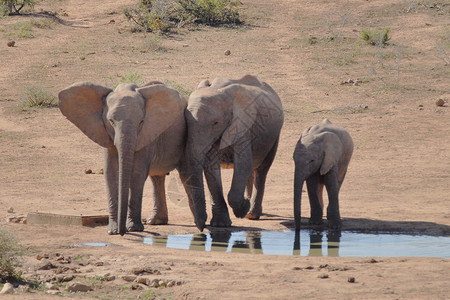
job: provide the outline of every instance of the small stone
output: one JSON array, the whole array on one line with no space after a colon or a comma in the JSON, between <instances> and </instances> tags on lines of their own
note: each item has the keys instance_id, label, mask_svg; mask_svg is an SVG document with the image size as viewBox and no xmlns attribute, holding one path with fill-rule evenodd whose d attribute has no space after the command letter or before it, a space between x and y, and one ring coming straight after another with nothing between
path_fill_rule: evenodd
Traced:
<instances>
[{"instance_id":1,"label":"small stone","mask_svg":"<svg viewBox=\"0 0 450 300\"><path fill-rule=\"evenodd\" d=\"M187 44L183 44L182 47L189 47L189 45Z\"/></svg>"},{"instance_id":2,"label":"small stone","mask_svg":"<svg viewBox=\"0 0 450 300\"><path fill-rule=\"evenodd\" d=\"M107 281L114 281L116 278L116 276L112 275L106 275L105 277L104 275L104 280Z\"/></svg>"},{"instance_id":3,"label":"small stone","mask_svg":"<svg viewBox=\"0 0 450 300\"><path fill-rule=\"evenodd\" d=\"M19 288L18 288L21 293L29 293L31 289L30 288L28 285L20 285Z\"/></svg>"},{"instance_id":4,"label":"small stone","mask_svg":"<svg viewBox=\"0 0 450 300\"><path fill-rule=\"evenodd\" d=\"M329 278L329 275L327 274L322 274L318 276L318 278L325 279Z\"/></svg>"},{"instance_id":5,"label":"small stone","mask_svg":"<svg viewBox=\"0 0 450 300\"><path fill-rule=\"evenodd\" d=\"M7 46L10 47L14 47L15 45L15 41L9 41L8 43L7 41Z\"/></svg>"},{"instance_id":6,"label":"small stone","mask_svg":"<svg viewBox=\"0 0 450 300\"><path fill-rule=\"evenodd\" d=\"M45 288L49 290L59 290L57 286L55 284L48 282L45 283Z\"/></svg>"},{"instance_id":7,"label":"small stone","mask_svg":"<svg viewBox=\"0 0 450 300\"><path fill-rule=\"evenodd\" d=\"M58 295L62 293L58 290L48 290L47 289L46 294L54 295Z\"/></svg>"},{"instance_id":8,"label":"small stone","mask_svg":"<svg viewBox=\"0 0 450 300\"><path fill-rule=\"evenodd\" d=\"M435 104L437 105L435 106L441 107L445 105L445 101L442 99L438 99Z\"/></svg>"},{"instance_id":9,"label":"small stone","mask_svg":"<svg viewBox=\"0 0 450 300\"><path fill-rule=\"evenodd\" d=\"M11 207L6 211L9 213L14 213L14 209L15 208Z\"/></svg>"},{"instance_id":10,"label":"small stone","mask_svg":"<svg viewBox=\"0 0 450 300\"><path fill-rule=\"evenodd\" d=\"M120 278L128 282L132 282L136 280L137 276L133 275L124 275Z\"/></svg>"},{"instance_id":11,"label":"small stone","mask_svg":"<svg viewBox=\"0 0 450 300\"><path fill-rule=\"evenodd\" d=\"M174 280L171 280L167 283L167 287L172 287L176 285L176 282Z\"/></svg>"},{"instance_id":12,"label":"small stone","mask_svg":"<svg viewBox=\"0 0 450 300\"><path fill-rule=\"evenodd\" d=\"M100 261L93 264L96 266L104 266L104 262Z\"/></svg>"},{"instance_id":13,"label":"small stone","mask_svg":"<svg viewBox=\"0 0 450 300\"><path fill-rule=\"evenodd\" d=\"M351 283L355 283L355 277L348 277L348 282Z\"/></svg>"},{"instance_id":14,"label":"small stone","mask_svg":"<svg viewBox=\"0 0 450 300\"><path fill-rule=\"evenodd\" d=\"M85 174L91 174L94 172L90 169L86 169L85 172Z\"/></svg>"},{"instance_id":15,"label":"small stone","mask_svg":"<svg viewBox=\"0 0 450 300\"><path fill-rule=\"evenodd\" d=\"M47 262L43 264L42 265L37 267L37 270L48 270L56 268L58 268L50 262Z\"/></svg>"},{"instance_id":16,"label":"small stone","mask_svg":"<svg viewBox=\"0 0 450 300\"><path fill-rule=\"evenodd\" d=\"M148 278L144 277L138 277L136 280L137 284L138 283L147 285L149 280Z\"/></svg>"},{"instance_id":17,"label":"small stone","mask_svg":"<svg viewBox=\"0 0 450 300\"><path fill-rule=\"evenodd\" d=\"M154 279L150 282L151 283L147 285L150 287L155 288L159 287L159 281L158 279Z\"/></svg>"},{"instance_id":18,"label":"small stone","mask_svg":"<svg viewBox=\"0 0 450 300\"><path fill-rule=\"evenodd\" d=\"M112 18L109 22L109 24L114 24L115 22L114 18L113 20Z\"/></svg>"},{"instance_id":19,"label":"small stone","mask_svg":"<svg viewBox=\"0 0 450 300\"><path fill-rule=\"evenodd\" d=\"M163 280L160 280L158 284L159 284L160 287L166 287L167 286L167 282Z\"/></svg>"},{"instance_id":20,"label":"small stone","mask_svg":"<svg viewBox=\"0 0 450 300\"><path fill-rule=\"evenodd\" d=\"M6 283L3 287L1 291L0 290L0 294L12 294L14 290L14 286L10 283Z\"/></svg>"},{"instance_id":21,"label":"small stone","mask_svg":"<svg viewBox=\"0 0 450 300\"><path fill-rule=\"evenodd\" d=\"M134 290L142 290L143 288L143 286L137 283L133 284L132 283L131 289Z\"/></svg>"},{"instance_id":22,"label":"small stone","mask_svg":"<svg viewBox=\"0 0 450 300\"><path fill-rule=\"evenodd\" d=\"M232 52L228 49L224 51L224 55L227 56L229 56L231 53Z\"/></svg>"},{"instance_id":23,"label":"small stone","mask_svg":"<svg viewBox=\"0 0 450 300\"><path fill-rule=\"evenodd\" d=\"M102 169L101 168L98 172L98 174L104 174L104 170Z\"/></svg>"},{"instance_id":24,"label":"small stone","mask_svg":"<svg viewBox=\"0 0 450 300\"><path fill-rule=\"evenodd\" d=\"M315 269L314 268L313 266L308 266L304 269L311 270Z\"/></svg>"},{"instance_id":25,"label":"small stone","mask_svg":"<svg viewBox=\"0 0 450 300\"><path fill-rule=\"evenodd\" d=\"M84 292L91 291L92 289L92 287L88 285L80 283L75 282L67 285L67 291L72 292Z\"/></svg>"}]
</instances>

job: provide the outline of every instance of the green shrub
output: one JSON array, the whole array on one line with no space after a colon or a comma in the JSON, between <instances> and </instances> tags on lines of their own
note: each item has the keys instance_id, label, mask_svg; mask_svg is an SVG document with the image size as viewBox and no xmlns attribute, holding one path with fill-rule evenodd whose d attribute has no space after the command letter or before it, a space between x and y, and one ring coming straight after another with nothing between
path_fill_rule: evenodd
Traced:
<instances>
[{"instance_id":1,"label":"green shrub","mask_svg":"<svg viewBox=\"0 0 450 300\"><path fill-rule=\"evenodd\" d=\"M137 25L137 30L151 32L164 33L169 31L175 27L179 27L195 23L213 26L228 24L241 24L239 17L238 8L240 1L236 0L171 0L167 1L161 0L140 0L136 8L129 8L124 11L126 17Z\"/></svg>"},{"instance_id":2,"label":"green shrub","mask_svg":"<svg viewBox=\"0 0 450 300\"><path fill-rule=\"evenodd\" d=\"M362 30L360 35L363 40L372 45L376 45L381 46L387 45L388 41L392 38L389 35L390 28L386 28L383 30Z\"/></svg>"},{"instance_id":3,"label":"green shrub","mask_svg":"<svg viewBox=\"0 0 450 300\"><path fill-rule=\"evenodd\" d=\"M24 110L31 107L52 107L57 106L57 97L51 92L39 85L30 85L25 88L24 97L19 107Z\"/></svg>"},{"instance_id":4,"label":"green shrub","mask_svg":"<svg viewBox=\"0 0 450 300\"><path fill-rule=\"evenodd\" d=\"M0 10L2 14L7 15L18 15L23 8L27 6L33 9L35 1L33 0L0 0Z\"/></svg>"},{"instance_id":5,"label":"green shrub","mask_svg":"<svg viewBox=\"0 0 450 300\"><path fill-rule=\"evenodd\" d=\"M119 79L117 80L113 80L110 76L110 79L112 82L111 86L114 90L119 84L123 83L126 83L135 84L139 86L143 84L144 84L144 80L143 80L141 75L136 71L127 70L129 71L123 75L118 75Z\"/></svg>"},{"instance_id":6,"label":"green shrub","mask_svg":"<svg viewBox=\"0 0 450 300\"><path fill-rule=\"evenodd\" d=\"M23 248L19 244L15 238L10 234L6 230L0 229L0 278L7 278L17 276L16 267L21 266L20 258L24 253Z\"/></svg>"}]
</instances>

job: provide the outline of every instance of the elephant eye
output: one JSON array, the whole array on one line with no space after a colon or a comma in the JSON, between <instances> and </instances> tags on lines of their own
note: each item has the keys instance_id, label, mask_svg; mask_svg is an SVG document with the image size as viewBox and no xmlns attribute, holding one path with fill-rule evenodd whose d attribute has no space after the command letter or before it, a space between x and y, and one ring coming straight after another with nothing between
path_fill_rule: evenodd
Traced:
<instances>
[{"instance_id":1,"label":"elephant eye","mask_svg":"<svg viewBox=\"0 0 450 300\"><path fill-rule=\"evenodd\" d=\"M213 126L217 125L219 122L217 120L213 122Z\"/></svg>"}]
</instances>

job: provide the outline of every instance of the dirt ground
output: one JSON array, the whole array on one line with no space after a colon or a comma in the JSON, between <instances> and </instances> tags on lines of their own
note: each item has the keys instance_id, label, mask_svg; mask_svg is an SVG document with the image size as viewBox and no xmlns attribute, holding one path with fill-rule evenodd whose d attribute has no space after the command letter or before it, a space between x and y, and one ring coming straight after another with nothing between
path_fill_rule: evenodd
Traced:
<instances>
[{"instance_id":1,"label":"dirt ground","mask_svg":"<svg viewBox=\"0 0 450 300\"><path fill-rule=\"evenodd\" d=\"M395 231L450 236L450 68L450 5L444 1L413 1L364 0L340 1L245 0L240 8L246 25L230 28L201 27L194 30L180 29L168 36L160 37L133 32L122 11L136 2L130 1L42 0L36 5L35 12L46 11L57 13L57 19L41 14L0 18L0 227L12 233L27 250L21 270L25 278L54 281L56 276L75 276L74 281L90 284L94 291L73 294L64 290L65 283L56 285L65 297L113 299L157 298L178 299L361 299L443 299L449 296L450 259L401 257L391 258L312 257L188 251L144 245L140 240L153 234L197 233L186 199L178 193L176 171L168 179L169 226L145 226L145 232L114 236L106 235L106 226L88 227L20 224L7 222L7 217L24 215L36 211L64 210L106 212L105 182L98 170L102 168L102 150L62 116L57 108L18 109L27 86L35 84L54 93L77 81L90 81L110 86L124 75L136 72L143 81L158 80L192 91L202 79L220 77L238 78L247 73L257 75L276 90L283 102L285 117L278 153L269 174L263 208L265 213L258 222L232 217L233 230L288 230L293 228L292 198L293 170L292 152L302 130L326 118L346 128L354 138L355 150L340 196L344 230ZM124 281L122 275L132 275L132 268L156 268L146 278L176 281L175 287L160 288ZM390 41L384 46L370 45L360 38L361 30L382 30L389 28ZM14 294L4 299L44 299L54 297L42 288ZM146 184L142 215L149 216L152 207L151 184ZM309 207L306 193L301 213L307 222ZM89 242L108 242L108 247L79 246ZM49 262L60 267L48 270L37 270ZM19 25L29 23L32 27L23 35ZM224 175L225 187L229 186L230 170ZM438 99L444 99L443 107L435 104ZM15 41L15 47L6 46L11 39ZM92 169L96 174L85 174L85 169ZM116 280L106 281L107 276L116 276ZM228 48L232 55L223 55Z\"/></svg>"}]
</instances>

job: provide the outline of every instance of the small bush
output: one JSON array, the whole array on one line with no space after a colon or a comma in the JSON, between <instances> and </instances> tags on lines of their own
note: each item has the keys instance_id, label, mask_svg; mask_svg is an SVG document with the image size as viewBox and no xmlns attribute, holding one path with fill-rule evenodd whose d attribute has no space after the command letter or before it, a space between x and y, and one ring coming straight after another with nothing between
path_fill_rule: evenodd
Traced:
<instances>
[{"instance_id":1,"label":"small bush","mask_svg":"<svg viewBox=\"0 0 450 300\"><path fill-rule=\"evenodd\" d=\"M26 108L35 107L52 107L57 106L57 97L51 92L39 85L31 85L25 88L24 97L20 105L19 105L21 109L25 110Z\"/></svg>"},{"instance_id":2,"label":"small bush","mask_svg":"<svg viewBox=\"0 0 450 300\"><path fill-rule=\"evenodd\" d=\"M29 7L32 9L34 6L35 1L33 0L0 0L0 12L4 15L19 15L21 10L25 7Z\"/></svg>"},{"instance_id":3,"label":"small bush","mask_svg":"<svg viewBox=\"0 0 450 300\"><path fill-rule=\"evenodd\" d=\"M118 77L121 77L117 80L113 80L110 76L110 79L112 82L111 86L114 90L119 84L123 83L126 83L135 84L139 86L143 84L144 84L144 80L143 80L141 75L136 71L132 71L130 70L125 74Z\"/></svg>"},{"instance_id":4,"label":"small bush","mask_svg":"<svg viewBox=\"0 0 450 300\"><path fill-rule=\"evenodd\" d=\"M137 30L151 32L164 33L169 31L175 27L179 27L195 23L213 26L228 24L241 24L239 17L238 8L240 1L236 0L171 0L167 1L161 0L140 0L136 8L129 8L124 11L126 17L137 25Z\"/></svg>"},{"instance_id":5,"label":"small bush","mask_svg":"<svg viewBox=\"0 0 450 300\"><path fill-rule=\"evenodd\" d=\"M192 89L189 89L182 86L176 82L171 80L164 80L164 84L165 84L170 87L171 87L179 92L179 93L187 98L188 98L193 91Z\"/></svg>"},{"instance_id":6,"label":"small bush","mask_svg":"<svg viewBox=\"0 0 450 300\"><path fill-rule=\"evenodd\" d=\"M360 35L363 40L372 45L376 45L381 46L387 45L388 41L392 38L389 35L390 28L385 29L381 31L377 30L362 30Z\"/></svg>"},{"instance_id":7,"label":"small bush","mask_svg":"<svg viewBox=\"0 0 450 300\"><path fill-rule=\"evenodd\" d=\"M19 244L15 238L5 230L0 229L0 278L5 279L11 277L15 277L19 274L16 273L16 267L19 267L21 265L20 258L24 253L23 248Z\"/></svg>"}]
</instances>

